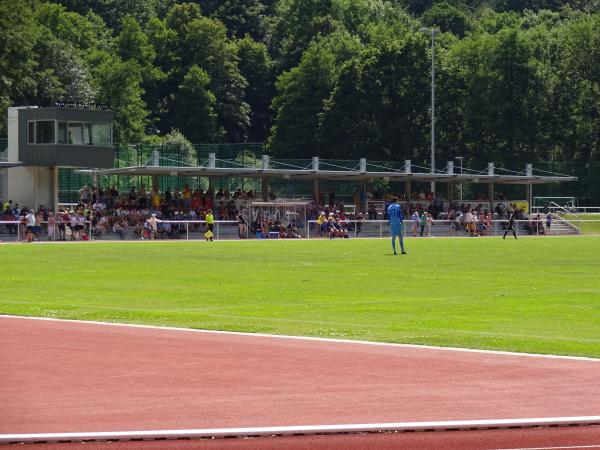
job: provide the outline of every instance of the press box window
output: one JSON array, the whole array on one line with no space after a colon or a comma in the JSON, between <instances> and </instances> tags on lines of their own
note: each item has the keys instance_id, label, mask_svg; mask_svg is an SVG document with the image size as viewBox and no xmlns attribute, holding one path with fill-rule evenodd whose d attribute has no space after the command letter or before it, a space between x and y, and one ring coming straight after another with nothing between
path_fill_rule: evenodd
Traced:
<instances>
[{"instance_id":1,"label":"press box window","mask_svg":"<svg viewBox=\"0 0 600 450\"><path fill-rule=\"evenodd\" d=\"M83 145L83 123L73 123L69 122L68 125L68 144L79 145Z\"/></svg>"},{"instance_id":2,"label":"press box window","mask_svg":"<svg viewBox=\"0 0 600 450\"><path fill-rule=\"evenodd\" d=\"M59 121L58 124L58 144L66 144L68 143L67 134L67 123L64 121Z\"/></svg>"},{"instance_id":3,"label":"press box window","mask_svg":"<svg viewBox=\"0 0 600 450\"><path fill-rule=\"evenodd\" d=\"M111 142L111 127L109 123L84 123L84 141L86 145L102 146L106 147L110 146Z\"/></svg>"},{"instance_id":4,"label":"press box window","mask_svg":"<svg viewBox=\"0 0 600 450\"><path fill-rule=\"evenodd\" d=\"M35 144L55 144L55 121L37 121L36 123Z\"/></svg>"}]
</instances>

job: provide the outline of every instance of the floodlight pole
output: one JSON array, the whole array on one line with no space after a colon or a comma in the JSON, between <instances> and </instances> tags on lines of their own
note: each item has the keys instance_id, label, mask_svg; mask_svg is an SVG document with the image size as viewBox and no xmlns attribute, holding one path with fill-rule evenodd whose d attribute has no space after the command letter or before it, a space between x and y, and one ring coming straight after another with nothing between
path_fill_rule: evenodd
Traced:
<instances>
[{"instance_id":1,"label":"floodlight pole","mask_svg":"<svg viewBox=\"0 0 600 450\"><path fill-rule=\"evenodd\" d=\"M435 175L435 35L440 32L437 28L419 28L419 32L425 33L431 35L431 47L432 51L431 64L431 173ZM431 192L435 194L435 181L431 181Z\"/></svg>"}]
</instances>

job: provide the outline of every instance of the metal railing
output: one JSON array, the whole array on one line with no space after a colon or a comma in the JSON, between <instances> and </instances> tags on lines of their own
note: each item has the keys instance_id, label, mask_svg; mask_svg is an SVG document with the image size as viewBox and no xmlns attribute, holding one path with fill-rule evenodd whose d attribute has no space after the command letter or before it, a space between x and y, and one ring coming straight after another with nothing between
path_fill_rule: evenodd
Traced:
<instances>
[{"instance_id":1,"label":"metal railing","mask_svg":"<svg viewBox=\"0 0 600 450\"><path fill-rule=\"evenodd\" d=\"M102 232L89 221L84 221L87 239L76 239L78 240L125 239L132 240L144 238L175 239L204 239L204 234L208 229L204 220L162 220L157 223L156 234L145 232L152 231L140 224L127 227L122 236L112 230ZM8 236L15 236L18 242L26 238L26 224L21 221L0 221L0 238ZM214 237L230 239L233 237L240 238L240 229L238 221L214 221ZM39 237L44 237L50 240L56 240L59 229L59 223L50 224L47 220L39 223L40 228L36 234ZM65 240L73 240L73 227L63 221L65 228ZM247 226L244 238L251 236ZM134 231L139 228L139 235ZM48 232L51 225L52 232Z\"/></svg>"},{"instance_id":2,"label":"metal railing","mask_svg":"<svg viewBox=\"0 0 600 450\"><path fill-rule=\"evenodd\" d=\"M87 238L74 236L72 227L65 223L65 240L124 240L161 239L204 240L207 229L206 220L165 220L158 222L156 232L141 225L130 226L121 234L110 229L106 232L99 232L98 227L86 220L84 230ZM507 229L508 219L492 220L489 226L476 221L470 229L464 224L449 220L434 220L430 227L426 225L421 230L421 222L417 226L410 220L404 221L404 236L409 237L489 236L502 236ZM562 218L554 218L549 233L544 220L516 220L516 235L551 235L580 234L580 230L583 226L597 224L600 230L600 220L566 220ZM283 234L276 231L257 233L248 225L241 230L238 221L214 221L214 239L265 239L282 238ZM388 220L346 220L343 225L349 237L358 238L381 238L390 236ZM21 221L0 221L0 240L9 241L23 241L26 236L26 224ZM310 239L329 238L329 233L314 220L310 220L306 228L300 227L299 234ZM57 240L59 223L52 225L53 232L48 233L48 221L46 221L41 223L37 235L38 239Z\"/></svg>"},{"instance_id":3,"label":"metal railing","mask_svg":"<svg viewBox=\"0 0 600 450\"><path fill-rule=\"evenodd\" d=\"M508 225L508 219L495 219L488 225L483 222L474 222L471 229L467 228L467 224L458 223L453 220L434 220L429 227L426 223L423 227L420 221L417 225L409 220L404 220L404 236L423 237L464 236L499 236L504 234ZM346 220L348 234L352 237L386 237L390 236L388 220ZM537 221L530 219L524 220L515 220L516 225L515 230L517 235L545 235L547 228L544 220ZM328 237L328 231L320 230L320 226L315 220L310 220L307 232L307 237ZM550 234L571 234L565 229L557 229L557 222L561 223L559 219L555 219L550 228ZM572 224L568 224L573 233L579 233L579 228ZM588 222L600 222L592 220Z\"/></svg>"}]
</instances>

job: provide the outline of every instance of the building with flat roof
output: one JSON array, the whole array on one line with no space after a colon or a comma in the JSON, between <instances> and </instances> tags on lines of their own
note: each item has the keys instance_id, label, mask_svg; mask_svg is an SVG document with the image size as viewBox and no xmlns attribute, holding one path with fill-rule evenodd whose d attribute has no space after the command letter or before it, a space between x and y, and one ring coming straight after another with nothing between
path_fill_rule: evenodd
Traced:
<instances>
[{"instance_id":1,"label":"building with flat roof","mask_svg":"<svg viewBox=\"0 0 600 450\"><path fill-rule=\"evenodd\" d=\"M37 208L41 205L55 209L58 201L58 167L79 168L112 168L114 164L113 148L113 130L114 112L86 107L60 107L42 108L34 107L9 107L8 112L8 138L7 161L22 162L22 165L6 168L0 186L2 199L11 199L23 207Z\"/></svg>"}]
</instances>

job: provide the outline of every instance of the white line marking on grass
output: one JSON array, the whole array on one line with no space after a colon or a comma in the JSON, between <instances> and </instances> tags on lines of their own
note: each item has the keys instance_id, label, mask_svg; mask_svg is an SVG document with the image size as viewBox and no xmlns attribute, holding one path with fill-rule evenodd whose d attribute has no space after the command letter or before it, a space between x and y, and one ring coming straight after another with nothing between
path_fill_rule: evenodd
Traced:
<instances>
[{"instance_id":1,"label":"white line marking on grass","mask_svg":"<svg viewBox=\"0 0 600 450\"><path fill-rule=\"evenodd\" d=\"M142 439L146 440L188 438L194 439L211 438L288 435L341 434L345 433L427 431L442 431L515 428L545 427L554 426L578 426L595 425L600 423L600 416L583 416L576 417L482 420L384 423L362 424L318 425L271 427L170 430L125 431L117 432L90 432L31 434L8 434L0 435L0 444L6 444L22 442L41 442Z\"/></svg>"},{"instance_id":2,"label":"white line marking on grass","mask_svg":"<svg viewBox=\"0 0 600 450\"><path fill-rule=\"evenodd\" d=\"M25 316L9 315L0 314L0 318L13 319L50 321L98 325L105 326L138 328L154 330L188 332L196 333L215 334L222 334L236 336L257 337L279 339L295 340L343 344L354 344L378 346L405 348L437 350L457 352L478 353L484 354L527 357L570 360L594 362L600 363L600 358L560 355L525 353L478 349L434 346L411 344L392 343L369 341L301 336L283 335L229 331L196 329L188 328L172 327L148 325L80 320Z\"/></svg>"}]
</instances>

